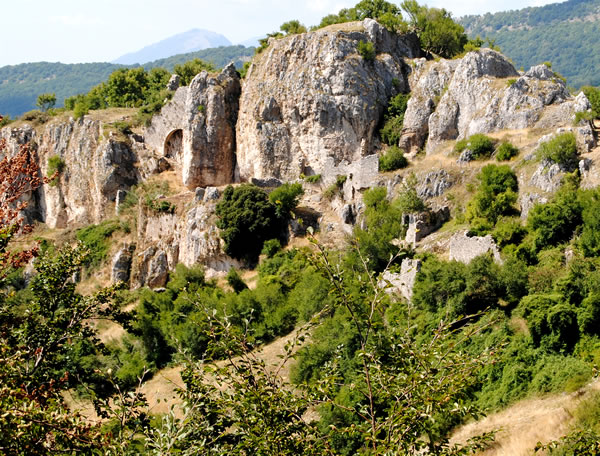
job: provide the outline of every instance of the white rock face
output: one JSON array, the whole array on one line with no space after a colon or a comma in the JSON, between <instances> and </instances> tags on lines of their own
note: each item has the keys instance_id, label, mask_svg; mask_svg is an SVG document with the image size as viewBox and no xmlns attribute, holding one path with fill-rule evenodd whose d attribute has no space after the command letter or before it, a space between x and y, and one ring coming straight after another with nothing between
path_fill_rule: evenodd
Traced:
<instances>
[{"instance_id":1,"label":"white rock face","mask_svg":"<svg viewBox=\"0 0 600 456\"><path fill-rule=\"evenodd\" d=\"M410 301L412 298L414 284L415 284L417 275L421 268L422 262L418 259L404 259L401 264L401 273L393 273L387 270L383 275L384 284L388 284L392 286L386 290L389 293L400 293L406 300Z\"/></svg>"},{"instance_id":2,"label":"white rock face","mask_svg":"<svg viewBox=\"0 0 600 456\"><path fill-rule=\"evenodd\" d=\"M204 72L198 74L187 87L178 88L172 100L162 108L160 115L154 117L145 135L147 145L158 153L158 157L165 157L179 169L183 184L190 189L211 185L218 186L233 182L235 163L235 150L236 146L235 129L238 112L238 102L240 94L240 80L234 66L230 64L217 77Z\"/></svg>"},{"instance_id":3,"label":"white rock face","mask_svg":"<svg viewBox=\"0 0 600 456\"><path fill-rule=\"evenodd\" d=\"M134 286L138 287L148 284L151 280L156 286L157 281L151 278L152 265L155 265L154 270L162 271L161 264L166 264L167 270L173 270L178 263L191 267L201 263L206 269L206 274L208 278L228 271L231 267L242 268L243 264L225 255L222 248L219 232L216 226L216 218L214 214L216 201L199 202L182 216L175 214L155 214L144 209L140 209L137 226L138 250L142 252L137 258L133 268ZM156 259L159 252L163 253L160 258Z\"/></svg>"},{"instance_id":4,"label":"white rock face","mask_svg":"<svg viewBox=\"0 0 600 456\"><path fill-rule=\"evenodd\" d=\"M64 162L65 166L54 187L47 185L40 188L36 193L28 210L36 213L37 218L45 222L52 228L63 228L72 223L81 224L97 223L105 217L119 190L126 190L139 181L140 176L136 166L138 159L126 143L102 136L102 123L85 117L80 121L72 120L60 123L49 123L39 132L28 126L13 130L9 127L0 130L0 138L6 138L10 153L14 153L22 141L31 141L36 142L41 173L47 175L49 158L57 156Z\"/></svg>"},{"instance_id":5,"label":"white rock face","mask_svg":"<svg viewBox=\"0 0 600 456\"><path fill-rule=\"evenodd\" d=\"M484 237L476 236L468 237L464 231L463 233L458 233L451 238L450 242L449 259L468 264L475 258L486 253L491 252L496 262L502 263L498 248L490 234Z\"/></svg>"},{"instance_id":6,"label":"white rock face","mask_svg":"<svg viewBox=\"0 0 600 456\"><path fill-rule=\"evenodd\" d=\"M476 133L489 133L505 129L521 129L537 126L547 128L565 125L572 121L575 112L588 109L586 102L581 96L574 98L569 94L565 83L543 65L531 68L526 74L520 75L502 54L489 49L470 52L460 60L429 62L419 60L414 62L414 72L410 79L412 95L407 107L400 146L413 154L425 146L426 153L433 153L443 141L461 139Z\"/></svg>"},{"instance_id":7,"label":"white rock face","mask_svg":"<svg viewBox=\"0 0 600 456\"><path fill-rule=\"evenodd\" d=\"M400 37L390 34L373 20L366 20L361 23L345 24L344 31L329 28L276 40L255 60L244 81L237 127L239 177L244 180L273 177L284 180L295 180L301 173L308 174L321 173L328 158L333 158L335 164L344 161L351 163L373 152L376 145L375 132L389 98L399 92L408 90L407 76L410 69L403 59L417 57L419 52L417 38L412 35ZM360 41L369 41L375 44L377 56L373 61L367 61L358 54L357 47Z\"/></svg>"}]
</instances>

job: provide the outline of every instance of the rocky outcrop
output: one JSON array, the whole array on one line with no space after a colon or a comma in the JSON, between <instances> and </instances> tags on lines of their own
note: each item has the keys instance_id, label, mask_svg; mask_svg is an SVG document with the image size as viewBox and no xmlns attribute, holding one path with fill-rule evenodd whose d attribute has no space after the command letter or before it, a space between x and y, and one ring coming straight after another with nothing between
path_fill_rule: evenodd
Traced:
<instances>
[{"instance_id":1,"label":"rocky outcrop","mask_svg":"<svg viewBox=\"0 0 600 456\"><path fill-rule=\"evenodd\" d=\"M564 176L568 169L556 163L554 163L548 160L544 160L535 171L530 180L530 185L536 187L545 192L552 193L556 191L560 187Z\"/></svg>"},{"instance_id":2,"label":"rocky outcrop","mask_svg":"<svg viewBox=\"0 0 600 456\"><path fill-rule=\"evenodd\" d=\"M146 131L145 138L147 146L155 150L159 157L166 159L180 170L183 184L191 190L199 186L217 186L231 183L234 177L236 144L235 127L237 121L239 96L241 91L240 80L234 66L230 64L219 75L210 75L206 72L199 73L188 86L178 88L171 101L162 108L161 113L153 118L151 125Z\"/></svg>"},{"instance_id":3,"label":"rocky outcrop","mask_svg":"<svg viewBox=\"0 0 600 456\"><path fill-rule=\"evenodd\" d=\"M272 41L270 46L255 59L245 78L237 127L238 146L237 155L240 179L273 177L284 180L294 180L302 173L308 175L321 173L325 167L326 159L333 159L335 165L343 161L351 163L374 152L377 141L374 133L390 97L400 92L408 91L407 75L411 71L403 59L419 57L418 39L413 35L398 36L388 32L375 21L368 19L363 22L330 27L306 34L295 35ZM377 55L374 60L366 60L358 53L357 46L360 41L374 43Z\"/></svg>"},{"instance_id":4,"label":"rocky outcrop","mask_svg":"<svg viewBox=\"0 0 600 456\"><path fill-rule=\"evenodd\" d=\"M433 153L443 141L464 138L476 133L488 133L505 129L519 129L537 126L538 122L546 128L570 124L575 112L588 109L582 97L574 98L569 94L565 83L545 66L534 67L521 76L505 56L490 49L482 49L468 54L460 60L431 62L415 61L414 72L410 79L412 95L408 103L400 145L413 154L425 146L427 153ZM548 106L559 109L561 114L553 117L545 112Z\"/></svg>"},{"instance_id":5,"label":"rocky outcrop","mask_svg":"<svg viewBox=\"0 0 600 456\"><path fill-rule=\"evenodd\" d=\"M488 235L484 237L477 236L469 237L465 231L461 233L458 233L451 238L449 250L449 259L452 261L457 261L468 264L475 258L481 255L487 254L489 251L496 262L500 263L502 262L498 248L491 235Z\"/></svg>"},{"instance_id":6,"label":"rocky outcrop","mask_svg":"<svg viewBox=\"0 0 600 456\"><path fill-rule=\"evenodd\" d=\"M135 250L135 246L123 246L113 258L111 268L111 280L112 284L122 282L129 284L132 262L132 254Z\"/></svg>"},{"instance_id":7,"label":"rocky outcrop","mask_svg":"<svg viewBox=\"0 0 600 456\"><path fill-rule=\"evenodd\" d=\"M421 260L415 259L404 259L401 264L401 269L400 273L385 271L382 277L384 286L389 285L386 291L389 293L400 293L405 299L409 301L412 299L413 289L417 276L422 264Z\"/></svg>"},{"instance_id":8,"label":"rocky outcrop","mask_svg":"<svg viewBox=\"0 0 600 456\"><path fill-rule=\"evenodd\" d=\"M453 179L447 171L443 169L428 172L419 179L419 183L417 187L417 194L420 198L427 199L441 196L443 193L453 185Z\"/></svg>"},{"instance_id":9,"label":"rocky outcrop","mask_svg":"<svg viewBox=\"0 0 600 456\"><path fill-rule=\"evenodd\" d=\"M544 204L548 202L548 199L536 193L526 193L519 198L519 203L521 211L521 219L526 220L528 216L530 210L537 204Z\"/></svg>"},{"instance_id":10,"label":"rocky outcrop","mask_svg":"<svg viewBox=\"0 0 600 456\"><path fill-rule=\"evenodd\" d=\"M85 116L82 120L76 121L72 119L60 122L52 122L37 130L27 125L17 129L5 128L0 131L0 137L5 138L13 151L24 141L31 142L37 148L40 168L43 175L48 175L48 160L52 157L57 157L64 163L64 169L53 186L44 186L39 189L29 210L34 211L40 220L47 223L51 228L63 228L72 223L81 224L98 223L112 210L112 204L120 190L127 190L139 181L141 177L137 168L138 159L127 141L111 136L105 137L103 123Z\"/></svg>"},{"instance_id":11,"label":"rocky outcrop","mask_svg":"<svg viewBox=\"0 0 600 456\"><path fill-rule=\"evenodd\" d=\"M195 201L194 206L182 215L175 214L157 214L142 207L139 212L137 225L138 251L143 252L135 259L133 286L138 287L145 285L159 287L163 276L163 270L167 271L174 269L177 264L181 263L189 267L199 264L205 265L208 277L227 271L232 267L241 268L243 264L229 257L223 252L219 231L216 226L215 206L216 202L206 193L203 201Z\"/></svg>"},{"instance_id":12,"label":"rocky outcrop","mask_svg":"<svg viewBox=\"0 0 600 456\"><path fill-rule=\"evenodd\" d=\"M448 206L444 206L435 210L431 210L419 213L409 214L403 215L403 224L408 226L407 230L405 240L413 245L414 245L421 240L441 227L444 223L450 219L450 210Z\"/></svg>"}]
</instances>

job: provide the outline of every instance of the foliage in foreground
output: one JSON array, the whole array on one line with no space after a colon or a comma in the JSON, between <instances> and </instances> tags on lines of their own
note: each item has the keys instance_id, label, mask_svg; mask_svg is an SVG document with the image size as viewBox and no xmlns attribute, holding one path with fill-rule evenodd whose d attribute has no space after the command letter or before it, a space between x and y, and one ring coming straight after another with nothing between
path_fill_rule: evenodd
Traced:
<instances>
[{"instance_id":1,"label":"foliage in foreground","mask_svg":"<svg viewBox=\"0 0 600 456\"><path fill-rule=\"evenodd\" d=\"M453 347L451 325L441 325L434 331L428 344L417 344L408 325L395 321L386 326L383 317L389 304L385 290L377 285L377 278L363 266L360 284L354 275L340 274L339 264L332 263L328 253L322 250L312 260L327 280L334 300L331 306L324 309L292 339L282 360L274 366L267 365L257 357L250 328L239 331L227 316L212 318L206 333L210 338L207 362L200 364L189 364L185 373L186 389L181 392L186 402L185 417L181 420L171 416L166 418L162 427L151 434L150 446L162 455L168 447L189 454L246 454L249 450L264 454L307 454L320 455L347 454L347 450L371 454L414 454L425 449L441 454L466 454L475 447L481 447L485 439L479 439L462 448L449 445L444 433L436 427L439 416L462 417L477 411L463 403L476 370L487 361L487 353L469 359ZM279 373L312 327L329 314L347 314L348 330L355 335L356 364L344 367L343 357L335 357L324 369L318 381L299 385L292 390L282 382ZM322 416L334 415L340 417L325 424L306 420L306 412L317 407ZM481 329L467 324L460 332L465 339ZM220 358L224 352L227 361L218 363L210 361L210 353ZM353 380L340 389L339 379ZM202 312L202 300L194 304ZM358 402L347 402L350 397ZM206 309L207 317L213 314Z\"/></svg>"}]
</instances>

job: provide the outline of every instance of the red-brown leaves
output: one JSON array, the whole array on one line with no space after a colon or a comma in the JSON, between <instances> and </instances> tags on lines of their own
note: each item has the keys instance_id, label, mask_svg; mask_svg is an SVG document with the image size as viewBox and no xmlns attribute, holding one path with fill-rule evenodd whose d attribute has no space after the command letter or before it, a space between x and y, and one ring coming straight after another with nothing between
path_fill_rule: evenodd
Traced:
<instances>
[{"instance_id":1,"label":"red-brown leaves","mask_svg":"<svg viewBox=\"0 0 600 456\"><path fill-rule=\"evenodd\" d=\"M7 246L16 234L25 234L31 231L32 227L24 224L22 212L27 206L26 197L49 180L40 176L39 167L37 161L37 154L26 144L21 145L18 153L11 157L7 151L7 145L5 139L0 139L0 194L0 280L4 277L10 268L19 268L32 259L37 253L37 247L19 251L10 251Z\"/></svg>"}]
</instances>

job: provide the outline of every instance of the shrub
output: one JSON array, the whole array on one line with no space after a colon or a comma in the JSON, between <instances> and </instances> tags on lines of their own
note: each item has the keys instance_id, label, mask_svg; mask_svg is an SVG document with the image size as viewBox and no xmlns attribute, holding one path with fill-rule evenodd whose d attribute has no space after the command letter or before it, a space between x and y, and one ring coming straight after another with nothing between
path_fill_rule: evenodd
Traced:
<instances>
[{"instance_id":1,"label":"shrub","mask_svg":"<svg viewBox=\"0 0 600 456\"><path fill-rule=\"evenodd\" d=\"M56 173L56 176L50 183L51 186L55 186L58 182L58 178L63 172L65 170L66 164L59 155L54 155L48 158L47 167L47 177L53 177Z\"/></svg>"},{"instance_id":2,"label":"shrub","mask_svg":"<svg viewBox=\"0 0 600 456\"><path fill-rule=\"evenodd\" d=\"M263 254L269 258L273 258L281 249L282 248L281 243L278 239L270 239L266 241L265 241L263 245L263 250L262 248L261 254Z\"/></svg>"},{"instance_id":3,"label":"shrub","mask_svg":"<svg viewBox=\"0 0 600 456\"><path fill-rule=\"evenodd\" d=\"M480 159L489 158L494 151L494 141L488 136L481 134L474 134L468 138L457 142L454 149L455 153L460 153L467 149L471 150L475 160Z\"/></svg>"},{"instance_id":4,"label":"shrub","mask_svg":"<svg viewBox=\"0 0 600 456\"><path fill-rule=\"evenodd\" d=\"M299 34L307 32L307 28L297 20L292 20L282 24L279 29L287 35Z\"/></svg>"},{"instance_id":5,"label":"shrub","mask_svg":"<svg viewBox=\"0 0 600 456\"><path fill-rule=\"evenodd\" d=\"M174 214L176 210L176 205L166 200L162 200L158 201L151 200L148 206L150 209L160 213L165 213Z\"/></svg>"},{"instance_id":6,"label":"shrub","mask_svg":"<svg viewBox=\"0 0 600 456\"><path fill-rule=\"evenodd\" d=\"M534 237L535 245L538 250L548 246L568 241L571 237L575 228L581 224L582 210L581 202L579 201L577 193L578 180L571 175L567 175L562 186L557 193L552 201L546 204L540 205L536 205L529 213L527 221L527 227Z\"/></svg>"},{"instance_id":7,"label":"shrub","mask_svg":"<svg viewBox=\"0 0 600 456\"><path fill-rule=\"evenodd\" d=\"M518 180L513 170L507 165L500 166L491 164L482 168L481 172L477 175L480 185L477 192L469 203L467 209L467 219L472 220L481 217L486 219L495 224L498 218L503 215L510 215L515 211L514 205L517 200L518 192Z\"/></svg>"},{"instance_id":8,"label":"shrub","mask_svg":"<svg viewBox=\"0 0 600 456\"><path fill-rule=\"evenodd\" d=\"M381 138L384 143L390 145L397 145L402 132L404 116L407 108L407 104L410 98L410 94L399 94L390 99L384 119L384 126L381 128L380 133Z\"/></svg>"},{"instance_id":9,"label":"shrub","mask_svg":"<svg viewBox=\"0 0 600 456\"><path fill-rule=\"evenodd\" d=\"M588 86L583 86L581 89L586 96L590 102L592 109L592 113L595 118L600 118L600 88Z\"/></svg>"},{"instance_id":10,"label":"shrub","mask_svg":"<svg viewBox=\"0 0 600 456\"><path fill-rule=\"evenodd\" d=\"M216 214L219 218L217 225L221 231L221 236L225 242L225 252L234 258L243 259L249 262L255 262L259 255L266 240L280 237L282 229L281 219L277 215L277 207L271 203L265 191L253 185L243 184L235 188L228 186L224 191L222 200L216 205Z\"/></svg>"},{"instance_id":11,"label":"shrub","mask_svg":"<svg viewBox=\"0 0 600 456\"><path fill-rule=\"evenodd\" d=\"M0 115L0 128L1 128L13 122L14 120L9 117L11 116L7 115L3 115L5 116Z\"/></svg>"},{"instance_id":12,"label":"shrub","mask_svg":"<svg viewBox=\"0 0 600 456\"><path fill-rule=\"evenodd\" d=\"M357 50L360 55L365 61L369 62L374 60L376 55L375 48L374 44L370 41L364 41L360 40L357 46Z\"/></svg>"},{"instance_id":13,"label":"shrub","mask_svg":"<svg viewBox=\"0 0 600 456\"><path fill-rule=\"evenodd\" d=\"M276 208L276 212L277 216L283 219L287 219L298 204L300 197L305 193L301 183L285 183L272 191L269 195L269 200Z\"/></svg>"},{"instance_id":14,"label":"shrub","mask_svg":"<svg viewBox=\"0 0 600 456\"><path fill-rule=\"evenodd\" d=\"M595 257L600 256L600 192L597 189L584 193L582 217L583 225L582 233L579 238L579 245L581 249L586 257Z\"/></svg>"},{"instance_id":15,"label":"shrub","mask_svg":"<svg viewBox=\"0 0 600 456\"><path fill-rule=\"evenodd\" d=\"M82 242L91 252L86 260L86 265L93 267L100 265L101 262L106 259L110 247L109 240L113 233L119 230L121 226L117 220L109 220L97 225L92 225L78 230L76 235L78 240Z\"/></svg>"},{"instance_id":16,"label":"shrub","mask_svg":"<svg viewBox=\"0 0 600 456\"><path fill-rule=\"evenodd\" d=\"M341 189L342 189L343 185L347 179L347 175L338 175L335 182L329 186L324 190L323 195L326 199L331 200L340 193Z\"/></svg>"},{"instance_id":17,"label":"shrub","mask_svg":"<svg viewBox=\"0 0 600 456\"><path fill-rule=\"evenodd\" d=\"M571 132L567 132L557 135L548 141L541 144L538 150L538 157L543 160L549 160L555 163L570 167L574 167L577 162L578 155L577 146L575 135Z\"/></svg>"},{"instance_id":18,"label":"shrub","mask_svg":"<svg viewBox=\"0 0 600 456\"><path fill-rule=\"evenodd\" d=\"M316 175L305 176L301 176L302 179L306 182L311 184L319 182L321 179L321 174L314 174Z\"/></svg>"},{"instance_id":19,"label":"shrub","mask_svg":"<svg viewBox=\"0 0 600 456\"><path fill-rule=\"evenodd\" d=\"M78 101L74 106L73 112L74 118L78 120L82 118L86 115L87 115L90 109L90 107L87 101L83 100L84 101Z\"/></svg>"},{"instance_id":20,"label":"shrub","mask_svg":"<svg viewBox=\"0 0 600 456\"><path fill-rule=\"evenodd\" d=\"M391 146L386 152L385 154L380 157L379 164L379 171L393 171L407 166L408 162L404 155L404 151L396 146Z\"/></svg>"},{"instance_id":21,"label":"shrub","mask_svg":"<svg viewBox=\"0 0 600 456\"><path fill-rule=\"evenodd\" d=\"M365 206L364 219L366 228L356 227L354 231L354 238L362 255L372 269L380 271L386 267L392 256L398 253L399 248L390 241L405 238L406 228L402 221L402 212L387 200L387 191L385 187L374 187L365 192L363 199ZM361 261L356 251L350 251L347 256L347 261L351 264L360 265Z\"/></svg>"},{"instance_id":22,"label":"shrub","mask_svg":"<svg viewBox=\"0 0 600 456\"><path fill-rule=\"evenodd\" d=\"M416 188L417 184L417 177L412 173L404 179L402 186L393 202L393 206L402 213L412 213L425 211L427 207L424 201L419 196Z\"/></svg>"},{"instance_id":23,"label":"shrub","mask_svg":"<svg viewBox=\"0 0 600 456\"><path fill-rule=\"evenodd\" d=\"M211 63L202 61L201 59L196 58L196 59L186 62L182 64L175 65L174 69L174 73L180 76L180 83L182 86L186 86L190 84L194 77L198 74L203 71L211 72L215 71L215 66Z\"/></svg>"},{"instance_id":24,"label":"shrub","mask_svg":"<svg viewBox=\"0 0 600 456\"><path fill-rule=\"evenodd\" d=\"M21 119L25 121L34 122L32 123L42 124L48 121L49 117L48 113L37 110L32 110L22 114Z\"/></svg>"},{"instance_id":25,"label":"shrub","mask_svg":"<svg viewBox=\"0 0 600 456\"><path fill-rule=\"evenodd\" d=\"M496 161L507 161L518 154L519 151L517 147L508 142L502 142L496 151Z\"/></svg>"}]
</instances>

